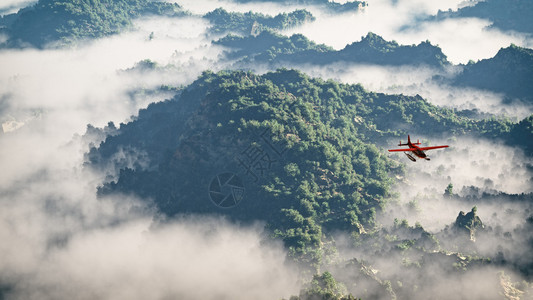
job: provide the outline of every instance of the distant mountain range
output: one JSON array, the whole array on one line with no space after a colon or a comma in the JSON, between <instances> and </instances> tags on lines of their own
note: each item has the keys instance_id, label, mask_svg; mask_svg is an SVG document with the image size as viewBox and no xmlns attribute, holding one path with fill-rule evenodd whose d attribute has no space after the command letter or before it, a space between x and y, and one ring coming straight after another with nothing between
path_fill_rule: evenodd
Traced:
<instances>
[{"instance_id":1,"label":"distant mountain range","mask_svg":"<svg viewBox=\"0 0 533 300\"><path fill-rule=\"evenodd\" d=\"M359 41L353 43L338 51L324 44L317 44L299 33L290 37L273 32L314 21L314 17L307 10L297 10L287 14L279 14L273 17L255 13L234 13L220 8L203 15L211 23L210 32L216 34L231 33L225 37L212 42L232 49L227 54L228 58L236 61L235 67L245 67L251 64L267 64L274 68L301 64L322 65L340 62L393 66L426 66L441 69L451 65L440 48L426 41L416 45L400 45L394 41L387 41L375 33L369 33ZM190 14L178 5L144 0L140 1L124 0L116 1L104 0L93 2L81 0L75 5L67 0L41 0L36 4L21 10L15 14L4 16L0 19L0 27L9 37L3 47L43 47L49 43L63 45L74 43L79 39L95 38L117 33L131 25L132 18L152 14L178 17ZM533 67L532 50L512 45L502 50L493 58L461 66L462 70L458 75L443 82L454 86L471 87L504 94L507 102L518 100L528 103L533 103ZM510 3L494 0L480 2L473 6L464 8L448 16L464 16L467 12L490 11L490 15L498 16L505 13L503 7L511 11L522 9L525 14L532 5L521 0ZM308 4L324 4L322 0L308 0ZM508 21L514 18L501 17ZM492 14L495 9L500 12Z\"/></svg>"},{"instance_id":2,"label":"distant mountain range","mask_svg":"<svg viewBox=\"0 0 533 300\"><path fill-rule=\"evenodd\" d=\"M341 13L357 11L364 9L368 5L367 1L346 1L345 3L341 3L333 1L325 0L298 0L294 1L288 0L236 0L236 2L244 3L257 2L271 2L290 5L295 5L293 4L302 5L312 5L321 7L326 9L334 13Z\"/></svg>"},{"instance_id":3,"label":"distant mountain range","mask_svg":"<svg viewBox=\"0 0 533 300\"><path fill-rule=\"evenodd\" d=\"M317 44L298 33L289 37L269 31L264 31L256 36L239 36L229 35L212 43L227 47L233 51L227 53L227 57L237 61L236 66L243 67L257 63L270 65L275 68L286 65L295 66L299 64L322 65L339 62L389 66L426 66L441 69L452 65L439 47L431 45L428 41L415 45L406 46L400 45L394 41L387 41L373 33L369 33L358 42L353 43L338 51L324 44ZM459 66L461 70L456 76L443 82L454 86L469 87L505 94L508 102L518 100L533 104L533 50L512 45L507 48L501 49L495 57Z\"/></svg>"},{"instance_id":4,"label":"distant mountain range","mask_svg":"<svg viewBox=\"0 0 533 300\"><path fill-rule=\"evenodd\" d=\"M484 1L475 1L475 5L464 7L455 11L439 11L435 17L430 18L430 20L439 20L449 18L462 18L475 17L489 20L493 24L490 26L502 30L509 30L533 34L533 22L531 22L531 18L533 15L533 2L529 0L486 0Z\"/></svg>"},{"instance_id":5,"label":"distant mountain range","mask_svg":"<svg viewBox=\"0 0 533 300\"><path fill-rule=\"evenodd\" d=\"M243 57L246 62L250 62L278 64L283 62L300 63L306 63L320 65L338 62L349 62L367 64L390 65L426 65L440 68L450 64L440 48L432 45L428 42L424 42L418 45L403 46L393 41L386 41L380 36L370 32L361 41L352 43L341 50L337 51L325 45L317 45L302 35L298 34L288 37L273 32L265 31L256 36L235 36L231 35L214 42L216 44L225 46L237 50L230 54L231 58Z\"/></svg>"}]
</instances>

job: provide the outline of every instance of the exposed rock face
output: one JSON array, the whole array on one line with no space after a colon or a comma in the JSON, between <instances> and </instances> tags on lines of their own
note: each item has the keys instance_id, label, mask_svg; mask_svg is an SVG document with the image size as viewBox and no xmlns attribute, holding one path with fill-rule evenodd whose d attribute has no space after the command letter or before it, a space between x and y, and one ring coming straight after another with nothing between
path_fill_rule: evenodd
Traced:
<instances>
[{"instance_id":1,"label":"exposed rock face","mask_svg":"<svg viewBox=\"0 0 533 300\"><path fill-rule=\"evenodd\" d=\"M470 212L465 214L465 212L461 211L456 219L455 224L454 222L454 227L457 231L464 232L469 234L472 241L475 241L475 231L480 228L485 228L481 220L477 214L477 207L474 206Z\"/></svg>"}]
</instances>

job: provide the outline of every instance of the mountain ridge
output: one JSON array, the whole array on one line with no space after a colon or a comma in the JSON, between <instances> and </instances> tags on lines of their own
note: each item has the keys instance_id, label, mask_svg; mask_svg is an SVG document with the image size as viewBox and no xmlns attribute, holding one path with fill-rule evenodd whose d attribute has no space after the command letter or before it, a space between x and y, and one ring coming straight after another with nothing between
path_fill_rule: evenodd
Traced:
<instances>
[{"instance_id":1,"label":"mountain ridge","mask_svg":"<svg viewBox=\"0 0 533 300\"><path fill-rule=\"evenodd\" d=\"M417 45L403 46L394 41L390 42L385 40L380 36L370 32L358 42L347 45L344 49L337 51L323 44L318 45L301 34L295 34L289 37L266 31L256 36L241 37L229 35L212 43L228 47L237 50L233 53L229 53L229 57L234 58L242 57L245 62L280 64L287 61L294 63L308 63L318 65L328 64L340 61L356 63L399 66L404 65L427 65L438 68L442 68L450 64L441 49L426 41Z\"/></svg>"},{"instance_id":2,"label":"mountain ridge","mask_svg":"<svg viewBox=\"0 0 533 300\"><path fill-rule=\"evenodd\" d=\"M467 64L464 68L453 80L453 84L459 86L468 86L505 94L507 98L507 102L511 102L515 99L519 99L533 104L533 50L521 47L512 44L506 48L501 48L493 58L481 60L477 62Z\"/></svg>"}]
</instances>

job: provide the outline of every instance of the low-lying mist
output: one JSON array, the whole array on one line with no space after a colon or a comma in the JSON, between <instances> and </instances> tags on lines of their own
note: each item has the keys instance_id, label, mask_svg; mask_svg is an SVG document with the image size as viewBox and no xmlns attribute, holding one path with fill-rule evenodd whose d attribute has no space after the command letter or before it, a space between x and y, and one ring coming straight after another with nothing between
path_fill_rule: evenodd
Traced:
<instances>
[{"instance_id":1,"label":"low-lying mist","mask_svg":"<svg viewBox=\"0 0 533 300\"><path fill-rule=\"evenodd\" d=\"M465 137L451 140L420 140L425 145L449 144L450 148L428 151L431 161L419 160L413 163L401 154L390 154L406 162L406 177L401 179L396 189L397 196L379 216L380 229L369 236L349 236L343 233L334 234L333 240L338 252L335 263L326 268L339 280L345 283L349 291L358 297L382 299L427 299L428 295L435 299L455 298L490 299L521 297L526 292L531 293L528 281L531 268L531 248L533 221L531 217L533 208L527 194L532 192L532 160L520 151L503 144ZM455 223L460 211L469 213L474 208L484 227L473 229L470 234L463 228L456 227ZM451 194L445 192L451 182L453 186Z\"/></svg>"},{"instance_id":2,"label":"low-lying mist","mask_svg":"<svg viewBox=\"0 0 533 300\"><path fill-rule=\"evenodd\" d=\"M102 128L108 121L123 122L151 102L173 96L166 93L141 93L166 85L177 87L190 83L204 70L222 68L214 62L219 52L206 38L206 22L200 18L190 17L183 19L151 18L135 22L136 30L116 36L83 43L72 49L24 50L0 50L0 83L2 133L0 137L0 204L0 239L4 241L0 247L0 285L4 296L10 299L127 299L167 298L202 299L237 298L272 299L286 297L298 292L297 277L294 269L285 263L286 254L281 245L267 241L261 225L244 227L213 217L185 217L170 221L160 221L148 200L125 195L117 195L98 198L96 194L97 186L103 182L102 174L84 168L84 155L91 145L98 145L104 136L84 135L88 123ZM147 59L161 66L151 70L134 68L138 62Z\"/></svg>"},{"instance_id":3,"label":"low-lying mist","mask_svg":"<svg viewBox=\"0 0 533 300\"><path fill-rule=\"evenodd\" d=\"M407 219L411 225L419 221L428 231L437 232L453 222L460 211L468 212L473 206L478 205L478 213L483 221L490 221L494 213L498 213L506 210L505 205L515 209L518 204L494 201L484 201L480 199L483 193L487 193L497 195L502 192L506 194L520 194L533 192L532 173L533 160L521 151L500 143L496 143L481 139L467 138L461 138L450 140L435 140L427 141L421 138L422 146L429 146L439 144L449 144L449 148L433 150L426 152L432 161L419 160L413 163L401 154L391 155L406 161L406 175L397 186L397 190L400 195L399 202L407 208L405 211L398 210L394 211L395 216L386 215L382 222L391 224L394 218ZM453 193L470 199L457 199L446 197L445 192L449 184L453 184ZM517 223L502 222L501 226ZM523 223L526 217L521 216L519 222Z\"/></svg>"},{"instance_id":4,"label":"low-lying mist","mask_svg":"<svg viewBox=\"0 0 533 300\"><path fill-rule=\"evenodd\" d=\"M438 10L455 10L465 3L461 0L440 1L434 2L415 0L392 1L386 0L368 1L368 5L363 11L336 15L330 14L319 11L313 13L318 19L314 22L305 24L301 27L288 30L286 34L301 33L317 43L323 43L331 46L338 50L355 41L359 40L369 32L375 33L381 36L386 40L394 40L403 45L418 44L423 41L429 40L433 45L438 45L447 56L449 61L455 64L465 64L472 60L476 61L482 59L493 57L501 47L508 47L511 43L528 48L533 44L530 36L523 34L511 32L502 32L496 29L489 29L490 22L486 20L473 18L447 19L439 21L421 21L429 16L437 14Z\"/></svg>"},{"instance_id":5,"label":"low-lying mist","mask_svg":"<svg viewBox=\"0 0 533 300\"><path fill-rule=\"evenodd\" d=\"M3 102L0 119L4 122L14 119L28 119L27 115L57 114L55 124L61 119L68 123L60 125L71 133L82 131L87 122L101 127L109 121L121 122L151 102L163 100L149 97L131 99L131 92L154 89L162 85L178 86L190 83L205 69L219 69L214 61L220 51L211 46L205 35L207 23L200 18L189 17L181 19L158 18L140 20L134 24L138 30L82 44L73 49L28 50L1 50L0 61L3 67L0 73L1 91ZM162 66L172 66L147 74L139 74L139 72L120 72L134 67L137 62L148 59Z\"/></svg>"},{"instance_id":6,"label":"low-lying mist","mask_svg":"<svg viewBox=\"0 0 533 300\"><path fill-rule=\"evenodd\" d=\"M464 87L454 87L443 83L433 78L437 77L450 78L459 71L461 67L451 67L443 71L424 66L387 66L336 63L325 66L303 65L292 65L292 67L299 69L313 76L353 84L361 83L366 90L391 94L402 94L412 96L419 95L434 105L460 110L469 110L477 113L482 117L484 114L506 116L520 120L533 113L533 107L529 104L515 102L511 104L505 103L503 95L487 91Z\"/></svg>"}]
</instances>

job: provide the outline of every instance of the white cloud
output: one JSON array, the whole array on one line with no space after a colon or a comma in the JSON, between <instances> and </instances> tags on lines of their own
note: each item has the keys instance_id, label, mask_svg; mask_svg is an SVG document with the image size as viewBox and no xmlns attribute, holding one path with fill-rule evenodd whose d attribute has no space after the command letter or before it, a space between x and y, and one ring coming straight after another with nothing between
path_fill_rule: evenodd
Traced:
<instances>
[{"instance_id":1,"label":"white cloud","mask_svg":"<svg viewBox=\"0 0 533 300\"><path fill-rule=\"evenodd\" d=\"M24 178L36 170L46 167L50 160L62 163L67 159L57 150L70 142L74 134L83 134L88 123L102 127L110 121L117 123L123 122L151 102L163 100L168 94L142 97L131 97L130 92L142 89L154 89L165 83L175 86L190 83L203 70L212 66L211 58L218 53L204 47L205 21L193 18L179 21L162 19L160 24L151 19L138 22L140 30L91 42L74 49L26 50L0 50L0 63L3 67L0 71L0 122L6 131L13 131L0 137L3 171L0 175L0 187L8 187L11 183ZM165 72L142 75L137 72L124 72L118 71L133 67L135 63L144 59L151 59L162 64L173 63L176 67ZM151 42L147 38L152 30L155 37ZM180 30L186 23L188 30ZM77 149L82 152L88 149Z\"/></svg>"},{"instance_id":2,"label":"white cloud","mask_svg":"<svg viewBox=\"0 0 533 300\"><path fill-rule=\"evenodd\" d=\"M521 103L503 104L503 95L481 90L470 88L455 87L433 80L434 75L446 78L452 77L459 69L455 67L443 71L425 66L385 66L348 63L334 63L323 66L307 64L303 65L297 64L285 64L301 70L312 76L331 79L351 84L361 84L366 90L391 94L402 94L410 96L419 95L434 105L462 110L475 110L479 112L512 117L520 120L533 113L533 106ZM264 72L264 66L254 66L256 70Z\"/></svg>"},{"instance_id":3,"label":"white cloud","mask_svg":"<svg viewBox=\"0 0 533 300\"><path fill-rule=\"evenodd\" d=\"M456 8L459 1L454 0L433 2L414 0L393 1L385 0L376 0L374 1L368 1L368 5L362 12L347 13L340 16L318 11L316 13L317 17L317 21L309 24L305 24L302 28L295 28L290 32L299 32L307 36L314 41L332 46L337 49L341 49L346 45L358 40L369 32L373 32L382 36L388 40L394 40L397 33L402 27L410 24L414 21L416 17L422 17L434 14L440 9Z\"/></svg>"},{"instance_id":4,"label":"white cloud","mask_svg":"<svg viewBox=\"0 0 533 300\"><path fill-rule=\"evenodd\" d=\"M34 4L38 1L35 0L4 0L0 5L0 15L5 15L18 12L18 10Z\"/></svg>"},{"instance_id":5,"label":"white cloud","mask_svg":"<svg viewBox=\"0 0 533 300\"><path fill-rule=\"evenodd\" d=\"M287 296L298 291L296 282L297 276L284 262L286 255L280 245L270 245L263 242L258 228L244 229L218 220L199 218L195 220L191 219L151 228L151 220L142 219L117 226L78 233L65 245L48 251L31 276L23 277L15 286L13 293L20 298L29 299L147 299L179 298L184 299L275 299Z\"/></svg>"},{"instance_id":6,"label":"white cloud","mask_svg":"<svg viewBox=\"0 0 533 300\"><path fill-rule=\"evenodd\" d=\"M4 50L0 52L0 63L3 67L0 73L0 95L4 95L10 99L5 110L0 112L0 119L4 122L11 120L9 115L17 121L25 119L35 111L39 111L49 115L56 113L58 118L55 123L66 122L60 126L71 132L80 132L88 122L101 127L109 121L121 122L155 99L144 99L139 103L134 103L127 93L133 90L143 88L150 89L165 84L175 85L190 83L203 70L214 66L212 59L220 52L209 46L210 41L205 40L206 21L198 18L171 19L160 18L140 20L136 23L138 30L120 35L93 41L74 49L44 50ZM124 74L116 71L133 67L135 63L144 59L150 59L162 65L171 64L176 65L172 72L154 73L149 76L140 76L135 73ZM147 40L153 31L154 37L151 41ZM79 115L72 119L72 111Z\"/></svg>"},{"instance_id":7,"label":"white cloud","mask_svg":"<svg viewBox=\"0 0 533 300\"><path fill-rule=\"evenodd\" d=\"M495 56L500 49L507 47L512 43L525 47L531 47L532 43L531 39L524 34L509 32L504 33L497 29L491 29L487 28L492 24L487 20L473 18L460 18L458 19L448 19L437 22L426 22L412 29L399 32L395 37L401 44L417 44L421 41L427 39L434 45L438 45L451 62L455 64L466 64L471 60L476 61L482 59L486 59Z\"/></svg>"}]
</instances>

